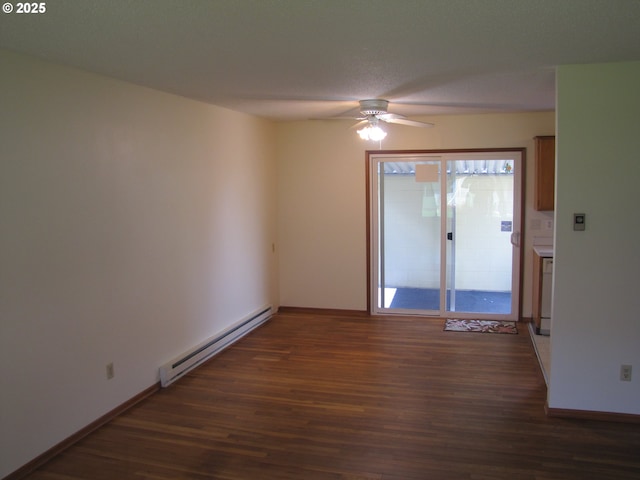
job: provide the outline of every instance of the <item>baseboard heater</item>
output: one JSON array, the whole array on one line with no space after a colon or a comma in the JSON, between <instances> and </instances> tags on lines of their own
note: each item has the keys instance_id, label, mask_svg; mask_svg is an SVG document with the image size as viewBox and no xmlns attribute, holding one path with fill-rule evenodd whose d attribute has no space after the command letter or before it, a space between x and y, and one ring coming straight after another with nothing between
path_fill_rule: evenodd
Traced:
<instances>
[{"instance_id":1,"label":"baseboard heater","mask_svg":"<svg viewBox=\"0 0 640 480\"><path fill-rule=\"evenodd\" d=\"M268 320L272 315L272 307L268 306L260 310L251 314L232 326L215 336L208 339L177 358L160 367L160 379L162 387L166 387L241 338Z\"/></svg>"}]
</instances>

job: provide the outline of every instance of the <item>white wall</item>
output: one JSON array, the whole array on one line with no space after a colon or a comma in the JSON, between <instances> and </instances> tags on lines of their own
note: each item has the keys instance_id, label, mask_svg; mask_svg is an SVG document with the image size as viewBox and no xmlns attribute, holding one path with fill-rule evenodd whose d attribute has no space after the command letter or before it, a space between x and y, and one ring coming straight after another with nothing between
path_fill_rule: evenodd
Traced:
<instances>
[{"instance_id":1,"label":"white wall","mask_svg":"<svg viewBox=\"0 0 640 480\"><path fill-rule=\"evenodd\" d=\"M640 414L640 296L637 291L640 258L638 251L640 232L640 217L637 212L640 171L640 94L640 62L614 64L565 66L558 69L556 221L554 293L549 400L549 407ZM578 233L572 230L572 213L586 213L586 230ZM619 381L621 364L631 364L634 369L632 382Z\"/></svg>"},{"instance_id":2,"label":"white wall","mask_svg":"<svg viewBox=\"0 0 640 480\"><path fill-rule=\"evenodd\" d=\"M0 478L4 476L159 380L158 366L266 304L277 305L276 256L271 250L276 238L275 130L270 122L174 96L0 51L0 299ZM105 365L115 363L115 379L106 380Z\"/></svg>"},{"instance_id":3,"label":"white wall","mask_svg":"<svg viewBox=\"0 0 640 480\"><path fill-rule=\"evenodd\" d=\"M280 271L281 304L289 306L366 310L366 239L365 150L379 150L378 142L363 142L350 127L353 121L302 121L278 124L278 152ZM389 125L389 134L382 144L382 149L433 149L527 147L525 218L523 315L531 317L532 236L552 236L552 230L544 230L545 219L552 219L552 214L533 211L534 135L553 135L555 130L555 116L553 112L535 113L439 116L426 119L437 124L434 128L426 129ZM538 219L537 231L530 228Z\"/></svg>"}]
</instances>

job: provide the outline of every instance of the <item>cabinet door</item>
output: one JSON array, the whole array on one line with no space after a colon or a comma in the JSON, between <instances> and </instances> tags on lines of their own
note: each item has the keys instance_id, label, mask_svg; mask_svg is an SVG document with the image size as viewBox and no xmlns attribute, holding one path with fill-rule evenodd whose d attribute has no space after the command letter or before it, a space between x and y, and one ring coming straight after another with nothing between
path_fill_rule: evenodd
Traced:
<instances>
[{"instance_id":1,"label":"cabinet door","mask_svg":"<svg viewBox=\"0 0 640 480\"><path fill-rule=\"evenodd\" d=\"M534 138L535 142L535 177L534 200L534 208L539 211L554 211L555 166L555 136L539 136Z\"/></svg>"}]
</instances>

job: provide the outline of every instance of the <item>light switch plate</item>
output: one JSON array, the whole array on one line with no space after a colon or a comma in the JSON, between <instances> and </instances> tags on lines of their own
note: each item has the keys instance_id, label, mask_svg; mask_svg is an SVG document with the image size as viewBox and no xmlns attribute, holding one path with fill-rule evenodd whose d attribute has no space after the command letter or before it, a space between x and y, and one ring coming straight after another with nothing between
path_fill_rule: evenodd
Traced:
<instances>
[{"instance_id":1,"label":"light switch plate","mask_svg":"<svg viewBox=\"0 0 640 480\"><path fill-rule=\"evenodd\" d=\"M573 216L574 217L573 226L574 231L584 231L586 226L586 215L583 213L574 213Z\"/></svg>"}]
</instances>

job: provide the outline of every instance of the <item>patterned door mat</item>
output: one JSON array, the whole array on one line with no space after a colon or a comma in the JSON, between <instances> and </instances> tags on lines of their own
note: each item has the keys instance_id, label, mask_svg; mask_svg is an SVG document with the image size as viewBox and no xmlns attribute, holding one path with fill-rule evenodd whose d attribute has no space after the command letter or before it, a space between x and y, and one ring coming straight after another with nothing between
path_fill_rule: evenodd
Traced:
<instances>
[{"instance_id":1,"label":"patterned door mat","mask_svg":"<svg viewBox=\"0 0 640 480\"><path fill-rule=\"evenodd\" d=\"M445 319L444 331L469 332L491 333L508 334L516 334L518 333L515 321L480 320L450 319Z\"/></svg>"}]
</instances>

